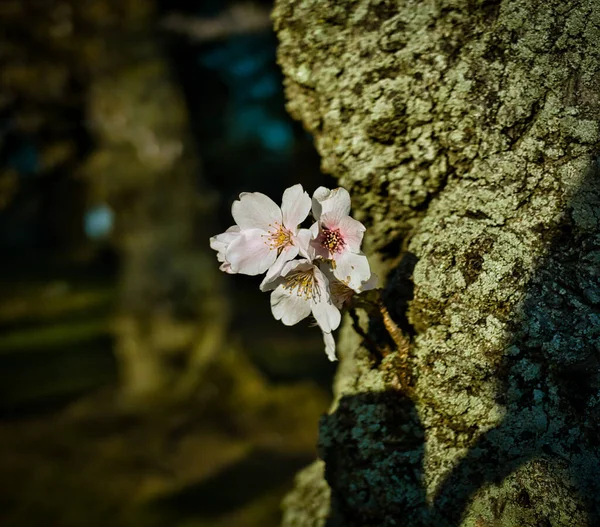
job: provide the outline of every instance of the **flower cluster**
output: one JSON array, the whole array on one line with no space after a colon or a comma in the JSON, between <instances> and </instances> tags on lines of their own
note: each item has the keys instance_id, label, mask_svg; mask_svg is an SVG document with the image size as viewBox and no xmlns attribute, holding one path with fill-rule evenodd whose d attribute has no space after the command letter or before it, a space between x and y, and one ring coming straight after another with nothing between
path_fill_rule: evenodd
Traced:
<instances>
[{"instance_id":1,"label":"flower cluster","mask_svg":"<svg viewBox=\"0 0 600 527\"><path fill-rule=\"evenodd\" d=\"M340 324L342 309L347 306L354 295L375 287L367 258L360 250L365 228L362 224L350 216L351 203L349 193L343 188L330 190L320 186L311 198L299 183L285 190L280 207L263 193L242 193L232 206L232 214L236 224L223 233L210 238L210 246L216 251L221 271L253 275L266 274L259 288L263 291L271 291L271 309L275 318L290 327L312 314L323 333L326 351L330 360L335 360L335 344L332 333ZM312 211L314 222L309 229L300 227Z\"/></svg>"}]
</instances>

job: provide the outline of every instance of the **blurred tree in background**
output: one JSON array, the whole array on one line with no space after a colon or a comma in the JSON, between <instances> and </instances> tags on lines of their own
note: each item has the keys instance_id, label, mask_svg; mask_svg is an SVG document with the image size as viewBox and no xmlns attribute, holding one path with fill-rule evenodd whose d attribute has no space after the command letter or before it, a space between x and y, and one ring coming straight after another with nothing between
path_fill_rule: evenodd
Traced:
<instances>
[{"instance_id":1,"label":"blurred tree in background","mask_svg":"<svg viewBox=\"0 0 600 527\"><path fill-rule=\"evenodd\" d=\"M0 242L3 281L0 287L0 464L0 523L11 526L57 525L207 525L266 526L279 524L279 502L295 471L313 458L318 416L326 409L331 368L324 357L320 334L303 328L284 328L270 317L268 297L259 295L256 280L246 277L222 277L207 238L227 227L230 202L240 191L261 190L277 198L285 187L300 181L309 188L321 183L317 159L307 135L285 115L280 75L274 62L275 44L268 19L270 3L174 2L155 3L150 0L6 0L0 3Z\"/></svg>"}]
</instances>

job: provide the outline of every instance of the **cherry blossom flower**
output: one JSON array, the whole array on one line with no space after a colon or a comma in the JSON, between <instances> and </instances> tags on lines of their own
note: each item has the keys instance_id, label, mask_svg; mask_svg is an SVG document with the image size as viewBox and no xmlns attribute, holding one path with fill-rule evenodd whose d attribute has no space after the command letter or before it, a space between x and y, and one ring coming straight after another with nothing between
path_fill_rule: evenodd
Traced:
<instances>
[{"instance_id":1,"label":"cherry blossom flower","mask_svg":"<svg viewBox=\"0 0 600 527\"><path fill-rule=\"evenodd\" d=\"M268 271L266 279L270 280L279 275L285 263L295 258L299 253L301 247L306 247L311 233L306 229L298 229L299 224L305 220L311 207L311 199L299 183L284 191L281 208L267 196L261 193L242 193L232 206L232 215L241 232L230 242L225 251L225 259L229 264L232 272L255 275Z\"/></svg>"},{"instance_id":2,"label":"cherry blossom flower","mask_svg":"<svg viewBox=\"0 0 600 527\"><path fill-rule=\"evenodd\" d=\"M220 267L220 270L230 274L234 274L234 271L232 271L230 263L226 259L225 254L230 243L235 239L236 239L240 232L240 228L236 225L229 228L225 232L210 238L210 246L212 249L217 251L217 260L222 263Z\"/></svg>"},{"instance_id":3,"label":"cherry blossom flower","mask_svg":"<svg viewBox=\"0 0 600 527\"><path fill-rule=\"evenodd\" d=\"M330 291L331 297L334 304L340 310L349 306L354 296L365 291L371 290L376 288L378 283L378 276L373 273L367 281L362 282L357 292L343 282L339 280L327 269L322 269L329 281Z\"/></svg>"},{"instance_id":4,"label":"cherry blossom flower","mask_svg":"<svg viewBox=\"0 0 600 527\"><path fill-rule=\"evenodd\" d=\"M338 280L327 267L322 267L322 271L329 281L329 287L332 303L340 310L349 306L354 296L359 293L347 286L345 283ZM328 333L323 330L323 337L325 345L325 350L328 357L331 361L336 361L336 351L335 340L331 332ZM360 291L361 292L377 288L378 278L377 274L371 274L369 280L361 284Z\"/></svg>"},{"instance_id":5,"label":"cherry blossom flower","mask_svg":"<svg viewBox=\"0 0 600 527\"><path fill-rule=\"evenodd\" d=\"M240 273L252 275L267 273L259 289L271 292L270 302L273 316L286 325L294 325L312 314L322 332L327 356L331 361L336 360L336 347L333 333L341 322L341 310L353 307L355 295L376 287L377 277L371 273L367 259L360 249L365 229L361 223L350 217L350 196L344 188L331 190L321 187L315 191L312 200L299 184L284 191L281 208L263 193L242 193L232 206L232 215L237 224L210 239L210 246L216 251L221 270L228 273ZM316 221L309 230L300 228L300 224L306 219L311 208Z\"/></svg>"},{"instance_id":6,"label":"cherry blossom flower","mask_svg":"<svg viewBox=\"0 0 600 527\"><path fill-rule=\"evenodd\" d=\"M341 314L339 310L334 304L331 298L328 279L320 269L310 261L306 259L302 259L286 263L279 278L267 285L273 291L271 295L271 309L274 317L285 325L292 326L312 314L318 325L324 333L330 333L339 326L341 319Z\"/></svg>"},{"instance_id":7,"label":"cherry blossom flower","mask_svg":"<svg viewBox=\"0 0 600 527\"><path fill-rule=\"evenodd\" d=\"M371 274L367 258L360 250L365 228L361 223L349 216L351 205L349 193L342 187L332 190L321 187L315 191L312 201L312 212L317 222L311 227L312 238L311 245L314 249L317 257L331 261L333 273L337 279L344 283L350 288L358 292L362 283L367 281Z\"/></svg>"}]
</instances>

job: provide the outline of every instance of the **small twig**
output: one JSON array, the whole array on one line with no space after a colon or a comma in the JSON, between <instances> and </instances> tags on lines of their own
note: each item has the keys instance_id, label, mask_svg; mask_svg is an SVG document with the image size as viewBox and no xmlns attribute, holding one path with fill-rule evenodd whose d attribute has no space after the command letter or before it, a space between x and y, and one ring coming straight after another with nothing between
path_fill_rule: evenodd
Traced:
<instances>
[{"instance_id":1,"label":"small twig","mask_svg":"<svg viewBox=\"0 0 600 527\"><path fill-rule=\"evenodd\" d=\"M380 310L383 320L384 325L390 336L396 345L399 355L407 356L410 347L410 343L407 337L403 333L390 316L389 312L383 303L381 303Z\"/></svg>"},{"instance_id":2,"label":"small twig","mask_svg":"<svg viewBox=\"0 0 600 527\"><path fill-rule=\"evenodd\" d=\"M400 384L404 389L408 389L411 383L411 366L409 360L410 344L409 340L393 320L383 302L380 304L380 311L382 315L384 325L390 336L396 345L397 351L394 361L397 366L396 371L397 377Z\"/></svg>"},{"instance_id":3,"label":"small twig","mask_svg":"<svg viewBox=\"0 0 600 527\"><path fill-rule=\"evenodd\" d=\"M381 290L369 290L355 298L354 307L361 307L366 310L369 316L382 319L385 328L396 347L396 353L394 357L394 363L397 368L397 375L400 383L405 389L410 385L411 369L409 358L410 352L410 340L403 332L394 321L383 301ZM380 346L375 345L374 348L380 356L386 357L390 352L384 349ZM354 328L362 336L364 332L360 326L357 330L358 323L353 323ZM353 322L354 320L356 315L353 315Z\"/></svg>"}]
</instances>

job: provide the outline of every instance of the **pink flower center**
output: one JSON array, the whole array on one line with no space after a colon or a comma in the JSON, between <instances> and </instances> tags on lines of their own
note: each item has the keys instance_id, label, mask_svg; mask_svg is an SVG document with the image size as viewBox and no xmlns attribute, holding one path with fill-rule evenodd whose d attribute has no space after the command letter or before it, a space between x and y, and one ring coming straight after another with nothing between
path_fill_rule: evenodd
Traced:
<instances>
[{"instance_id":1,"label":"pink flower center","mask_svg":"<svg viewBox=\"0 0 600 527\"><path fill-rule=\"evenodd\" d=\"M269 246L271 250L277 250L278 256L285 247L292 244L292 233L282 225L278 223L273 224L269 224L269 235L262 235L268 239L264 242Z\"/></svg>"},{"instance_id":2,"label":"pink flower center","mask_svg":"<svg viewBox=\"0 0 600 527\"><path fill-rule=\"evenodd\" d=\"M340 253L345 245L345 242L339 230L340 229L330 229L322 225L321 230L321 243L322 247L333 253L337 252Z\"/></svg>"}]
</instances>

